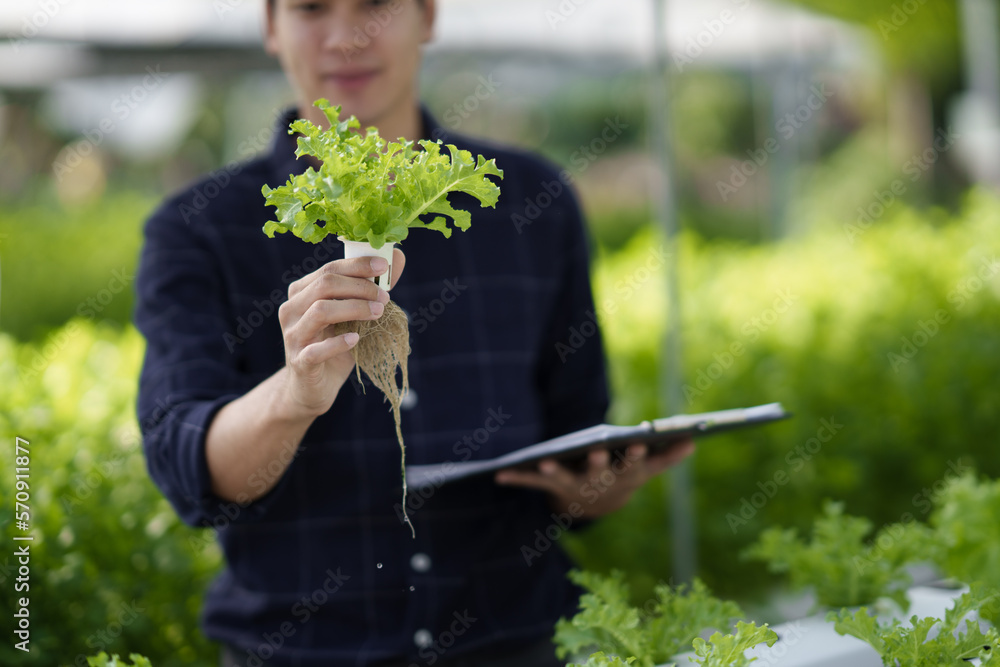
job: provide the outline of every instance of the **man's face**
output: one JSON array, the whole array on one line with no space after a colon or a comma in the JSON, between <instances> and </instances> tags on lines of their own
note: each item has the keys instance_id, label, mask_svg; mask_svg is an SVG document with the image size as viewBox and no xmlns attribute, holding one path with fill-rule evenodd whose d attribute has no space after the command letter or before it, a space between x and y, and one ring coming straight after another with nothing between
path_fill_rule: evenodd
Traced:
<instances>
[{"instance_id":1,"label":"man's face","mask_svg":"<svg viewBox=\"0 0 1000 667\"><path fill-rule=\"evenodd\" d=\"M312 104L317 98L326 97L333 105L343 105L342 119L353 114L361 121L362 127L379 124L379 120L416 101L416 78L420 63L420 45L431 38L435 0L427 0L423 5L417 0L276 0L267 20L266 49L271 54L277 56L299 97L301 115L308 118L322 117Z\"/></svg>"}]
</instances>

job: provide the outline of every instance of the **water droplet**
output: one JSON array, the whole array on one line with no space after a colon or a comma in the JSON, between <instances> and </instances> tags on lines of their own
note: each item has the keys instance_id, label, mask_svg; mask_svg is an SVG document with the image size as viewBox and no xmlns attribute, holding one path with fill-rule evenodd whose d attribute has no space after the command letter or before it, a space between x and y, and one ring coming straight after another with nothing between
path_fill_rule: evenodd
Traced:
<instances>
[{"instance_id":1,"label":"water droplet","mask_svg":"<svg viewBox=\"0 0 1000 667\"><path fill-rule=\"evenodd\" d=\"M411 592L415 590L415 587L414 586L410 586L409 589Z\"/></svg>"},{"instance_id":2,"label":"water droplet","mask_svg":"<svg viewBox=\"0 0 1000 667\"><path fill-rule=\"evenodd\" d=\"M377 568L380 569L382 568L382 563L377 563Z\"/></svg>"}]
</instances>

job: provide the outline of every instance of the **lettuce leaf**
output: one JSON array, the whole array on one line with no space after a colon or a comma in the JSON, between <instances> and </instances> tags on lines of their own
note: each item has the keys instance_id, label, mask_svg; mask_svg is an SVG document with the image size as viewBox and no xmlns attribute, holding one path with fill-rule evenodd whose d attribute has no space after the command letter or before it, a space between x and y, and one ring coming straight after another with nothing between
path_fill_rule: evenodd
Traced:
<instances>
[{"instance_id":1,"label":"lettuce leaf","mask_svg":"<svg viewBox=\"0 0 1000 667\"><path fill-rule=\"evenodd\" d=\"M796 530L771 527L762 532L757 541L743 552L743 557L766 561L772 573L789 573L792 586L796 588L811 587L815 589L819 604L834 608L871 604L883 596L893 598L905 612L909 604L905 591L913 580L906 569L908 563L931 559L933 539L929 527L914 521L886 525L867 544L865 538L873 529L872 523L866 518L849 516L843 513L843 503L826 501L822 515L815 520L810 541L800 538Z\"/></svg>"},{"instance_id":2,"label":"lettuce leaf","mask_svg":"<svg viewBox=\"0 0 1000 667\"><path fill-rule=\"evenodd\" d=\"M387 142L380 137L376 128L369 127L364 134L360 133L360 122L354 117L340 121L341 106L332 107L325 98L314 103L328 119L331 128L325 131L304 118L290 123L289 134L298 133L296 156L310 155L322 161L319 170L311 166L302 174L291 175L285 184L273 189L266 184L261 188L267 204L276 207L277 220L267 222L262 229L272 239L275 233L290 232L308 242L318 243L331 233L356 241L364 241L379 249L383 244L403 241L411 228L435 229L450 238L453 226L465 232L471 225L471 212L452 207L447 196L453 192L464 192L476 198L483 207L495 207L501 189L486 176L504 177L493 159L487 160L481 155L474 159L471 153L448 144L446 153L442 152L442 142L401 140Z\"/></svg>"},{"instance_id":3,"label":"lettuce leaf","mask_svg":"<svg viewBox=\"0 0 1000 667\"><path fill-rule=\"evenodd\" d=\"M610 655L636 657L636 667L649 667L666 662L676 655L690 648L692 640L706 629L729 628L732 619L744 616L737 603L718 600L700 580L695 579L690 587L683 584L673 587L661 583L655 587L656 598L648 601L641 609L630 605L630 593L622 571L613 570L609 576L572 569L568 578L588 591L580 597L580 610L571 620L561 619L556 624L554 641L557 645L556 655L560 658L598 650Z\"/></svg>"},{"instance_id":4,"label":"lettuce leaf","mask_svg":"<svg viewBox=\"0 0 1000 667\"><path fill-rule=\"evenodd\" d=\"M934 510L930 517L937 549L934 558L945 574L964 582L983 581L1000 590L1000 583L1000 529L1000 480L979 479L970 471L949 480L943 489L933 496ZM987 609L980 609L980 615L996 625L1000 625L1000 606L994 605Z\"/></svg>"},{"instance_id":5,"label":"lettuce leaf","mask_svg":"<svg viewBox=\"0 0 1000 667\"><path fill-rule=\"evenodd\" d=\"M608 656L601 652L597 652L590 655L586 663L581 664L571 663L567 667L627 667L637 659L634 657L629 657L624 660L617 656Z\"/></svg>"},{"instance_id":6,"label":"lettuce leaf","mask_svg":"<svg viewBox=\"0 0 1000 667\"><path fill-rule=\"evenodd\" d=\"M971 613L996 604L998 596L990 587L977 583L947 611L943 620L931 617L920 618L912 616L909 627L896 619L884 626L863 607L852 615L848 609L828 613L827 619L835 622L835 629L840 635L848 634L865 641L877 651L885 665L941 666L948 665L963 666L970 658L979 658L983 664L991 661L1000 636L993 627L984 633L977 622L965 618ZM939 624L937 635L928 640L932 629ZM959 626L965 620L964 633Z\"/></svg>"},{"instance_id":7,"label":"lettuce leaf","mask_svg":"<svg viewBox=\"0 0 1000 667\"><path fill-rule=\"evenodd\" d=\"M86 658L90 667L152 667L150 660L138 653L129 653L129 659L133 662L127 662L119 658L119 654L113 654L110 658L106 652L102 651L99 654Z\"/></svg>"},{"instance_id":8,"label":"lettuce leaf","mask_svg":"<svg viewBox=\"0 0 1000 667\"><path fill-rule=\"evenodd\" d=\"M773 646L778 639L777 634L765 624L759 627L754 624L741 621L737 623L736 633L724 635L718 632L714 633L707 642L700 638L693 639L693 647L697 658L691 659L704 667L745 667L757 659L745 657L745 651L764 641L769 646Z\"/></svg>"}]
</instances>

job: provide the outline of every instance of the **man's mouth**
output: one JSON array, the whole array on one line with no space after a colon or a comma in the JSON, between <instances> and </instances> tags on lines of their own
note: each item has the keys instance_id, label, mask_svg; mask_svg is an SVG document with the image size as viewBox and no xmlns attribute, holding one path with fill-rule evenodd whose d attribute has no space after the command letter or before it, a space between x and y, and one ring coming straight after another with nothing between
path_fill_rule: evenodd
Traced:
<instances>
[{"instance_id":1,"label":"man's mouth","mask_svg":"<svg viewBox=\"0 0 1000 667\"><path fill-rule=\"evenodd\" d=\"M327 74L323 78L332 83L342 90L349 91L356 91L361 89L368 85L378 74L377 70L372 69L370 70L365 70L345 71Z\"/></svg>"}]
</instances>

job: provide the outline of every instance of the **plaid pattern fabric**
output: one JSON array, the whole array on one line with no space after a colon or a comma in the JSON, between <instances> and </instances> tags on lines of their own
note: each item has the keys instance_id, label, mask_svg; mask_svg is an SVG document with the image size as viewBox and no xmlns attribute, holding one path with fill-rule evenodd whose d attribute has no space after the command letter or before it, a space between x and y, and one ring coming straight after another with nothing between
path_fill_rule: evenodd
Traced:
<instances>
[{"instance_id":1,"label":"plaid pattern fabric","mask_svg":"<svg viewBox=\"0 0 1000 667\"><path fill-rule=\"evenodd\" d=\"M329 411L313 423L284 475L267 494L250 504L228 503L212 494L204 451L205 433L216 411L283 367L284 353L277 311L292 281L343 255L343 245L332 235L316 246L287 234L268 239L260 230L275 210L265 206L261 185L276 186L307 166L294 158L294 140L285 130L296 113L292 108L278 121L269 154L212 173L164 202L145 223L134 321L148 342L137 399L149 474L186 524L215 529L227 564L207 593L200 626L208 637L242 648L244 659L291 665L365 665L404 660L423 665L486 647L509 648L550 634L557 618L573 613L580 590L564 578L570 563L558 545L559 536L586 523L552 515L543 492L498 486L488 477L447 485L422 495L411 494L407 505L417 537L401 521L400 451L389 404L367 378L346 383ZM609 400L601 335L592 327L593 305L588 272L588 243L575 196L555 168L528 154L451 134L422 109L425 135L495 159L505 176L497 209L483 209L470 196L452 196L454 205L473 211L472 228L446 239L438 232L416 230L402 243L407 260L403 278L390 294L411 318L410 393L401 416L408 464L486 458L604 421ZM270 473L263 469L250 484L260 484Z\"/></svg>"}]
</instances>

